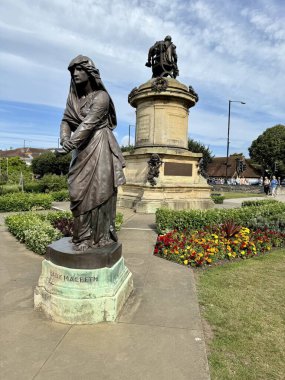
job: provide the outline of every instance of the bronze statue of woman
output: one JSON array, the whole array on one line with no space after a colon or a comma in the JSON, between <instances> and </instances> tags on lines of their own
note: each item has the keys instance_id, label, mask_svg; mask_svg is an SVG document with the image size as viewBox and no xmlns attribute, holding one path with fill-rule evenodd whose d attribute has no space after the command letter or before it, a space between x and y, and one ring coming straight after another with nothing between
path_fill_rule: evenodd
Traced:
<instances>
[{"instance_id":1,"label":"bronze statue of woman","mask_svg":"<svg viewBox=\"0 0 285 380\"><path fill-rule=\"evenodd\" d=\"M116 126L116 115L114 105L111 98L101 80L99 71L91 59L85 56L79 55L69 63L68 69L71 74L71 83L65 111L63 117L60 130L61 144L65 152L72 152L72 158L68 175L68 182L70 197L70 208L74 217L74 228L72 240L75 250L84 251L90 247L104 247L117 241L115 226L116 205L117 187L125 183L125 179L123 171L124 161L121 151L112 131Z\"/></svg>"}]
</instances>

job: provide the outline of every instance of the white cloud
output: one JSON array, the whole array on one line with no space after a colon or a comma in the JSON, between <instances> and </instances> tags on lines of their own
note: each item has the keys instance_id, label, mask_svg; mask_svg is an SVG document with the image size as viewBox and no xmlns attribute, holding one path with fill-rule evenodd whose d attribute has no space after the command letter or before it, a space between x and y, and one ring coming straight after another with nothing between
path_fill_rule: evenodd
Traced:
<instances>
[{"instance_id":1,"label":"white cloud","mask_svg":"<svg viewBox=\"0 0 285 380\"><path fill-rule=\"evenodd\" d=\"M118 126L119 139L126 133L127 125L135 123L135 110L128 105L127 96L131 89L150 79L151 71L145 65L148 49L157 40L170 33L177 47L180 75L179 80L186 84L191 84L200 95L200 103L191 113L190 130L197 131L206 140L217 135L217 129L213 129L213 125L227 125L227 99L240 99L246 101L246 109L240 110L239 137L235 135L235 141L241 141L239 146L250 145L250 139L262 132L264 128L284 122L285 116L284 106L285 92L284 86L285 48L285 8L282 1L272 0L268 2L264 0L243 2L200 0L185 1L147 0L88 0L81 2L70 0L15 0L0 4L0 33L1 37L0 60L1 77L0 82L0 99L64 107L69 85L69 74L66 68L70 60L78 54L85 54L93 58L115 103L119 121L125 127ZM225 131L218 129L219 138L223 138Z\"/></svg>"},{"instance_id":2,"label":"white cloud","mask_svg":"<svg viewBox=\"0 0 285 380\"><path fill-rule=\"evenodd\" d=\"M134 137L130 135L129 137L129 135L125 135L121 140L121 141L120 145L123 146L135 145L134 144Z\"/></svg>"}]
</instances>

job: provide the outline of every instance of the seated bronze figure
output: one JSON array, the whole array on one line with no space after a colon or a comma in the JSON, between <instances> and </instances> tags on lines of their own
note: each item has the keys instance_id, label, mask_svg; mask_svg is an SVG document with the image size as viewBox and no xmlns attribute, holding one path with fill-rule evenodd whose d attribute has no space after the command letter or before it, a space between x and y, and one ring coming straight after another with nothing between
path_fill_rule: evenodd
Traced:
<instances>
[{"instance_id":1,"label":"seated bronze figure","mask_svg":"<svg viewBox=\"0 0 285 380\"><path fill-rule=\"evenodd\" d=\"M148 67L152 67L153 78L160 77L165 77L169 76L175 78L179 75L179 72L177 64L177 60L176 47L172 41L171 36L166 36L164 41L158 41L149 49L148 60L145 65Z\"/></svg>"}]
</instances>

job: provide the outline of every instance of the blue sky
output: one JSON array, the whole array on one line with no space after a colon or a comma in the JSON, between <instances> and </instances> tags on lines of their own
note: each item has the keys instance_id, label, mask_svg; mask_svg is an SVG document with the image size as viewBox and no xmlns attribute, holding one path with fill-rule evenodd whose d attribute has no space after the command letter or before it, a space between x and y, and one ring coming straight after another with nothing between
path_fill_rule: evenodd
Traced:
<instances>
[{"instance_id":1,"label":"blue sky","mask_svg":"<svg viewBox=\"0 0 285 380\"><path fill-rule=\"evenodd\" d=\"M119 143L127 145L129 125L135 125L135 111L127 102L128 93L135 87L151 78L151 70L145 67L149 46L170 34L177 47L180 75L177 79L187 85L191 85L199 95L199 103L190 111L189 124L189 136L207 145L216 156L226 155L226 148L228 113L228 100L241 100L247 104L233 103L231 109L230 153L242 152L248 157L248 147L265 129L280 123L285 125L285 0L231 0L171 0L85 0L80 2L71 0L2 0L0 6L0 150L25 146L40 147L53 147L58 145L59 127L67 96L70 80L67 67L72 58L80 54L90 56L100 70L102 78L115 103L118 119L116 134ZM134 127L130 132L134 137Z\"/></svg>"}]
</instances>

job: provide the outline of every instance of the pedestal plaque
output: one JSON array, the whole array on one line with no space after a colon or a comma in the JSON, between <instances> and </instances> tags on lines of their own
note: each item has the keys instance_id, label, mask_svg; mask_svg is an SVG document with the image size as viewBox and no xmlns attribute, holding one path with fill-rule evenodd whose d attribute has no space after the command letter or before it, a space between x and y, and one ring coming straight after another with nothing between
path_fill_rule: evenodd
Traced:
<instances>
[{"instance_id":1,"label":"pedestal plaque","mask_svg":"<svg viewBox=\"0 0 285 380\"><path fill-rule=\"evenodd\" d=\"M53 243L48 247L46 259L42 263L42 272L37 286L34 293L34 301L35 309L43 311L45 316L57 322L69 324L93 324L101 322L114 322L133 289L133 285L132 274L124 264L124 260L121 256L121 244L116 243L108 247L96 249L91 249L84 252L78 252L71 249L70 238L64 238Z\"/></svg>"}]
</instances>

